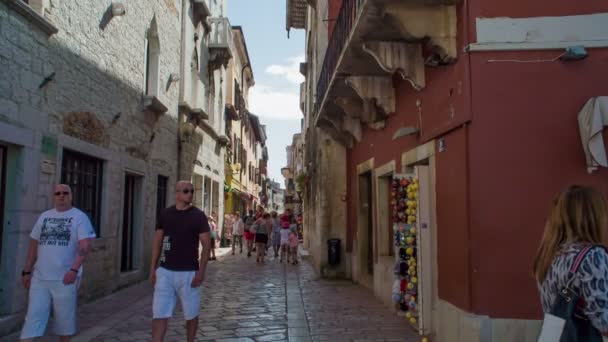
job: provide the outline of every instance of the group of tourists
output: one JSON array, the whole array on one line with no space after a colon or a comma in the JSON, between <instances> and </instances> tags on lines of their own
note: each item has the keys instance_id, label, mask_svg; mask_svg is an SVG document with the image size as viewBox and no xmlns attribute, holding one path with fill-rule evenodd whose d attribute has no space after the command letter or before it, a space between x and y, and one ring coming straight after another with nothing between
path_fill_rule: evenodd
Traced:
<instances>
[{"instance_id":1,"label":"group of tourists","mask_svg":"<svg viewBox=\"0 0 608 342\"><path fill-rule=\"evenodd\" d=\"M267 253L271 246L274 253L274 259L283 262L283 260L294 265L298 263L298 251L299 239L296 221L290 209L287 209L280 217L276 211L267 213L262 206L258 206L256 211L250 210L247 214L242 216L238 211L231 215L227 215L225 225L232 228L232 255L236 254L237 244L239 249L239 253L243 254L243 236L246 244L247 257L251 257L254 251L256 254L256 263L265 263Z\"/></svg>"},{"instance_id":2,"label":"group of tourists","mask_svg":"<svg viewBox=\"0 0 608 342\"><path fill-rule=\"evenodd\" d=\"M566 324L544 324L540 341L556 341L555 336L562 336L561 341L601 341L601 335L608 336L608 254L605 249L608 242L608 205L602 193L592 188L583 186L570 186L554 199L534 264L534 273L539 287L542 307L547 315L546 323L560 320ZM21 335L21 340L30 341L44 334L52 310L56 332L62 341L68 341L76 332L77 295L84 264L96 234L87 215L72 206L72 193L69 185L59 184L54 187L54 208L41 214L30 235L30 242L22 274L22 284L29 292L29 303ZM197 332L200 309L200 287L204 280L208 260L211 254L212 227L217 217L207 218L204 212L192 205L193 185L185 180L175 185L175 205L162 210L155 233L150 270L150 282L154 284L152 336L154 341L163 341L167 329L168 319L172 317L177 299L181 301L187 332L187 341L194 341ZM254 241L258 262L264 262L269 240L276 257L297 264L298 237L295 228L293 216L289 210L279 217L275 212L266 214L261 207L241 217L238 212L233 215L233 255L237 244L243 253L242 236L247 241L247 256L252 256ZM584 330L586 335L581 339L577 334ZM204 247L199 253L199 244Z\"/></svg>"}]
</instances>

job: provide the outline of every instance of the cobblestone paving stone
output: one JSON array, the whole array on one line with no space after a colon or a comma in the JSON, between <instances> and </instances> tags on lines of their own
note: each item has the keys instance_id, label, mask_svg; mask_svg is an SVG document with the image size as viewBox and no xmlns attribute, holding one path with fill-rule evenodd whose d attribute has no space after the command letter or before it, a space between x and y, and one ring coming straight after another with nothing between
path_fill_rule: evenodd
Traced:
<instances>
[{"instance_id":1,"label":"cobblestone paving stone","mask_svg":"<svg viewBox=\"0 0 608 342\"><path fill-rule=\"evenodd\" d=\"M319 279L309 263L303 261L298 266L281 264L276 260L268 260L264 265L256 264L254 258L247 259L244 254L235 256L225 255L210 263L202 291L202 306L197 341L246 342L281 341L301 342L308 341L396 341L411 342L422 340L406 323L404 319L393 314L376 299L370 291L349 281L329 281ZM82 330L72 341L95 341L102 342L151 341L151 321L152 289L148 283L142 283L95 302L84 305L79 309L79 324ZM185 324L178 304L174 319L170 320L166 341L185 341Z\"/></svg>"}]
</instances>

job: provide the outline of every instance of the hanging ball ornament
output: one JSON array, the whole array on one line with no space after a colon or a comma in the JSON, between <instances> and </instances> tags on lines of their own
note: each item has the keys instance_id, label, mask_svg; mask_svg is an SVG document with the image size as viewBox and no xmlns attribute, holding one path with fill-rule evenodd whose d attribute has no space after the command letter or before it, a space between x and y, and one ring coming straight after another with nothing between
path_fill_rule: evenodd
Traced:
<instances>
[{"instance_id":1,"label":"hanging ball ornament","mask_svg":"<svg viewBox=\"0 0 608 342\"><path fill-rule=\"evenodd\" d=\"M410 283L415 283L413 284L417 283L417 279L418 280L416 277L412 277L410 281L412 282Z\"/></svg>"},{"instance_id":2,"label":"hanging ball ornament","mask_svg":"<svg viewBox=\"0 0 608 342\"><path fill-rule=\"evenodd\" d=\"M410 230L410 234L413 235L415 235L417 231L416 232L416 228L411 228Z\"/></svg>"},{"instance_id":3,"label":"hanging ball ornament","mask_svg":"<svg viewBox=\"0 0 608 342\"><path fill-rule=\"evenodd\" d=\"M417 322L416 318L412 317L413 318L409 318L411 319L409 320L411 324L416 324Z\"/></svg>"}]
</instances>

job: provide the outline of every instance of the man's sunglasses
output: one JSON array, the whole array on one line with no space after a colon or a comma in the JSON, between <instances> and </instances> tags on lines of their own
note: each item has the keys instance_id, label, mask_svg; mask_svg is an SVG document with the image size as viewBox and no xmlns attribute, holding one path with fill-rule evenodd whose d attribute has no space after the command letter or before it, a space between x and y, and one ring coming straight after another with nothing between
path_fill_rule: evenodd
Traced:
<instances>
[{"instance_id":1,"label":"man's sunglasses","mask_svg":"<svg viewBox=\"0 0 608 342\"><path fill-rule=\"evenodd\" d=\"M195 190L193 189L182 189L181 192L185 194L189 194L190 193L194 194Z\"/></svg>"},{"instance_id":2,"label":"man's sunglasses","mask_svg":"<svg viewBox=\"0 0 608 342\"><path fill-rule=\"evenodd\" d=\"M61 192L57 191L59 192L54 192L54 195L57 196L63 195L67 196L70 195L70 192L65 192L67 191Z\"/></svg>"}]
</instances>

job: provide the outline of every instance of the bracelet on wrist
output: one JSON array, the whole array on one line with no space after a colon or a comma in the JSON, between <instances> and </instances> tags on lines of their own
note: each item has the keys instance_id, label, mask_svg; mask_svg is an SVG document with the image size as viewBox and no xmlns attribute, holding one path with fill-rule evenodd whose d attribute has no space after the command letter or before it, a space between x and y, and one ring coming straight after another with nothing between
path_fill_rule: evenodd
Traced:
<instances>
[{"instance_id":1,"label":"bracelet on wrist","mask_svg":"<svg viewBox=\"0 0 608 342\"><path fill-rule=\"evenodd\" d=\"M33 273L30 271L22 271L22 277L27 276L25 275L30 275Z\"/></svg>"},{"instance_id":2,"label":"bracelet on wrist","mask_svg":"<svg viewBox=\"0 0 608 342\"><path fill-rule=\"evenodd\" d=\"M79 271L76 269L72 268L71 267L69 271L71 271L77 274L78 274Z\"/></svg>"}]
</instances>

